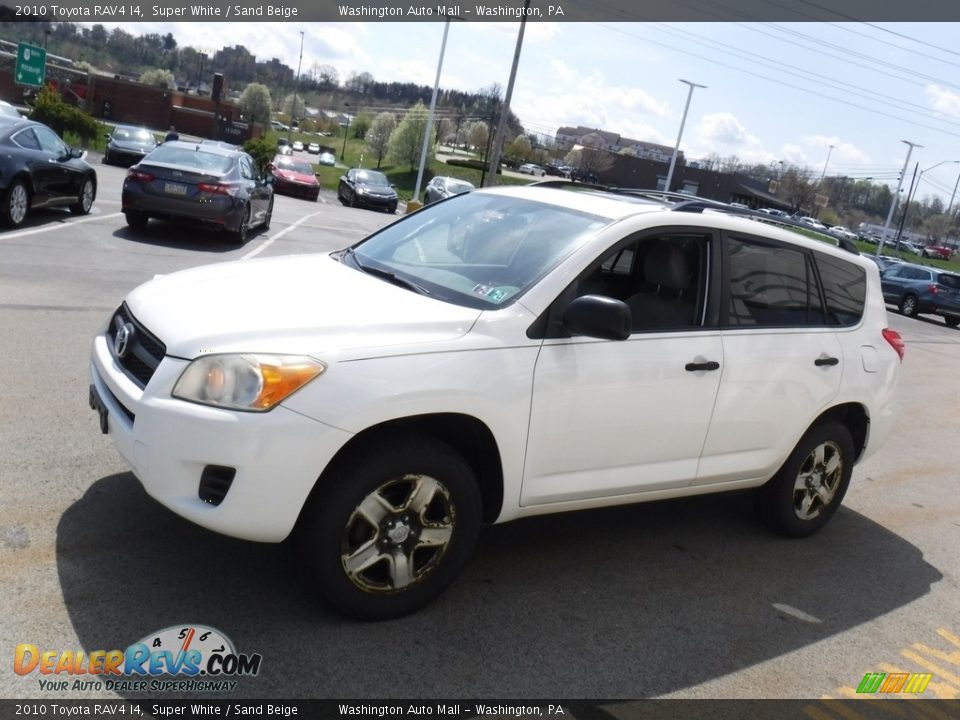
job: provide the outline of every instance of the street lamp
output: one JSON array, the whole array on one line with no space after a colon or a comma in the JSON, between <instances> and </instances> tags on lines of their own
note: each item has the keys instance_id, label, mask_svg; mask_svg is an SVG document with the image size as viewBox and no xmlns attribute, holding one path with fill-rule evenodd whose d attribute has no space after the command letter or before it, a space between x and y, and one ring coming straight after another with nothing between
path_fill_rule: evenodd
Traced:
<instances>
[{"instance_id":1,"label":"street lamp","mask_svg":"<svg viewBox=\"0 0 960 720\"><path fill-rule=\"evenodd\" d=\"M876 255L879 256L882 251L893 215L897 206L903 182L912 152L914 148L922 148L923 146L907 140L902 140L902 142L908 145L908 153L905 160L904 166L900 174L897 188L893 196L880 240L877 246Z\"/></svg>"},{"instance_id":2,"label":"street lamp","mask_svg":"<svg viewBox=\"0 0 960 720\"><path fill-rule=\"evenodd\" d=\"M689 89L684 111L675 147L672 155L664 190L669 193L680 144L689 107L694 89L699 87L706 89L707 86L699 84L683 79L679 79L679 81L688 85Z\"/></svg>"},{"instance_id":3,"label":"street lamp","mask_svg":"<svg viewBox=\"0 0 960 720\"><path fill-rule=\"evenodd\" d=\"M344 160L345 155L345 151L349 129L350 123L350 116L349 112L350 104L351 103L347 102L343 106L348 109L345 113L347 119L345 126L345 132L342 150L340 159Z\"/></svg>"}]
</instances>

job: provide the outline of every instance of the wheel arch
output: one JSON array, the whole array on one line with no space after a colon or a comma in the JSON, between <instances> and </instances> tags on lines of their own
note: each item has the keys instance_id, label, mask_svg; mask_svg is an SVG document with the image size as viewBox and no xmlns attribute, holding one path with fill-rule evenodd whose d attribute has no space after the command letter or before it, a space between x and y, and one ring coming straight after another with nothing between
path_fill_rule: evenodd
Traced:
<instances>
[{"instance_id":1,"label":"wheel arch","mask_svg":"<svg viewBox=\"0 0 960 720\"><path fill-rule=\"evenodd\" d=\"M870 420L868 411L863 404L856 402L847 402L832 407L825 411L812 422L807 431L827 421L834 420L844 425L850 433L856 455L854 462L858 462L866 448L869 435Z\"/></svg>"},{"instance_id":2,"label":"wheel arch","mask_svg":"<svg viewBox=\"0 0 960 720\"><path fill-rule=\"evenodd\" d=\"M493 434L485 423L470 415L455 413L435 413L392 419L362 430L349 440L328 463L315 484L311 495L323 486L325 478L352 455L362 451L367 447L390 441L390 437L402 433L412 433L429 435L447 444L459 453L472 468L478 479L482 501L482 516L484 523L493 523L501 513L504 490L502 461L497 443Z\"/></svg>"}]
</instances>

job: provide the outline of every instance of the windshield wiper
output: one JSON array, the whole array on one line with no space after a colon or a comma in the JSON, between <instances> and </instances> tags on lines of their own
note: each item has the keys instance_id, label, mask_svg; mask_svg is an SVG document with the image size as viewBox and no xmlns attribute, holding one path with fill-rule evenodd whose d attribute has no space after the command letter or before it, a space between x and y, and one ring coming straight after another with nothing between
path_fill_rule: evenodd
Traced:
<instances>
[{"instance_id":1,"label":"windshield wiper","mask_svg":"<svg viewBox=\"0 0 960 720\"><path fill-rule=\"evenodd\" d=\"M423 295L429 296L431 292L422 286L410 280L399 276L393 272L383 269L364 264L360 261L353 248L349 248L345 252L343 257L350 257L357 268L364 272L384 279L396 285L416 292Z\"/></svg>"}]
</instances>

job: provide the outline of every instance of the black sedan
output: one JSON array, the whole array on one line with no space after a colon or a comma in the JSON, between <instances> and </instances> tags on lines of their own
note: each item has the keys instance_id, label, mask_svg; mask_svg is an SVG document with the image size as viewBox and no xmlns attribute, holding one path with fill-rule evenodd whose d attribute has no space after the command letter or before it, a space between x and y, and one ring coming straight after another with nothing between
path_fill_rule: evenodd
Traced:
<instances>
[{"instance_id":1,"label":"black sedan","mask_svg":"<svg viewBox=\"0 0 960 720\"><path fill-rule=\"evenodd\" d=\"M313 169L309 162L291 156L277 155L267 166L267 171L273 174L273 187L275 192L305 198L316 201L319 195L320 186Z\"/></svg>"},{"instance_id":2,"label":"black sedan","mask_svg":"<svg viewBox=\"0 0 960 720\"><path fill-rule=\"evenodd\" d=\"M424 204L428 204L458 194L464 193L476 189L474 185L466 181L455 178L442 176L438 176L433 178L427 186L424 192Z\"/></svg>"},{"instance_id":3,"label":"black sedan","mask_svg":"<svg viewBox=\"0 0 960 720\"><path fill-rule=\"evenodd\" d=\"M241 244L247 240L249 231L255 227L269 228L273 206L273 191L270 178L257 172L252 158L242 151L225 149L214 145L169 141L159 146L138 164L128 170L122 193L122 210L130 227L136 229L143 228L151 217L199 221L202 225L229 232L233 240Z\"/></svg>"},{"instance_id":4,"label":"black sedan","mask_svg":"<svg viewBox=\"0 0 960 720\"><path fill-rule=\"evenodd\" d=\"M7 227L17 227L22 224L29 210L44 207L67 206L74 214L88 214L96 197L97 177L93 168L82 159L84 152L67 146L53 130L43 124L12 116L0 116L0 222Z\"/></svg>"},{"instance_id":5,"label":"black sedan","mask_svg":"<svg viewBox=\"0 0 960 720\"><path fill-rule=\"evenodd\" d=\"M383 173L377 171L355 168L350 170L339 179L338 190L338 198L340 202L351 207L360 206L382 209L390 213L396 213L398 198L395 188Z\"/></svg>"},{"instance_id":6,"label":"black sedan","mask_svg":"<svg viewBox=\"0 0 960 720\"><path fill-rule=\"evenodd\" d=\"M123 125L117 125L112 132L106 135L107 143L103 158L104 164L119 164L129 166L140 161L158 145L152 133L142 128Z\"/></svg>"}]
</instances>

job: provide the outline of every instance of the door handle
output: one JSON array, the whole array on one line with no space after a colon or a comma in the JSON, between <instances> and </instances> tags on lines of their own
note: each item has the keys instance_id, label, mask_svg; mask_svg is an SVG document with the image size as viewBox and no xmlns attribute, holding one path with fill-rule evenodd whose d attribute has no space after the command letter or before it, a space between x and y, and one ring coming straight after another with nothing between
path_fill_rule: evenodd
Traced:
<instances>
[{"instance_id":1,"label":"door handle","mask_svg":"<svg viewBox=\"0 0 960 720\"><path fill-rule=\"evenodd\" d=\"M814 363L817 366L834 366L839 364L839 359L834 357L820 357L815 360Z\"/></svg>"},{"instance_id":2,"label":"door handle","mask_svg":"<svg viewBox=\"0 0 960 720\"><path fill-rule=\"evenodd\" d=\"M685 370L690 372L703 371L711 371L719 369L720 365L717 361L706 361L704 362L699 362L687 363L685 366Z\"/></svg>"}]
</instances>

